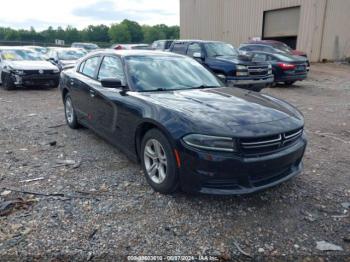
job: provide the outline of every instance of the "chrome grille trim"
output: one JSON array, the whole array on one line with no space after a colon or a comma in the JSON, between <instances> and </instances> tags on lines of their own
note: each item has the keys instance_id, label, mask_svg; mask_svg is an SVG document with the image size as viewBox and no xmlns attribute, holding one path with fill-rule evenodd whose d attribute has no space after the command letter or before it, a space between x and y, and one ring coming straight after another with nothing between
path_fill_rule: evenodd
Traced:
<instances>
[{"instance_id":1,"label":"chrome grille trim","mask_svg":"<svg viewBox=\"0 0 350 262\"><path fill-rule=\"evenodd\" d=\"M243 152L250 154L254 154L267 153L289 145L296 141L300 138L303 133L303 129L298 129L300 130L291 131L272 136L265 137L266 140L264 140L264 137L259 137L255 139L256 141L254 142L254 138L245 138L240 141L240 145ZM247 141L249 142L244 142Z\"/></svg>"},{"instance_id":2,"label":"chrome grille trim","mask_svg":"<svg viewBox=\"0 0 350 262\"><path fill-rule=\"evenodd\" d=\"M299 135L303 132L303 129L302 129L298 131L289 135L286 135L286 133L283 134L284 139L289 139ZM289 131L288 133L290 133Z\"/></svg>"},{"instance_id":3,"label":"chrome grille trim","mask_svg":"<svg viewBox=\"0 0 350 262\"><path fill-rule=\"evenodd\" d=\"M277 138L272 140L268 140L259 142L242 142L241 145L244 146L252 146L266 144L270 144L276 142L280 142L282 140L282 136L281 134L277 136L279 137Z\"/></svg>"}]
</instances>

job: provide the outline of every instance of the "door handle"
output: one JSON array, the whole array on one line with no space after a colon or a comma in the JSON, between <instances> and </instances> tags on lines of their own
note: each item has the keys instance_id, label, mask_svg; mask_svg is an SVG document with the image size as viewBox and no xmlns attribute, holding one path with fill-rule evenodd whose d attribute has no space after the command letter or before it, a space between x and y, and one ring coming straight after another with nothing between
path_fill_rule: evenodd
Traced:
<instances>
[{"instance_id":1,"label":"door handle","mask_svg":"<svg viewBox=\"0 0 350 262\"><path fill-rule=\"evenodd\" d=\"M95 97L96 93L94 90L90 89L89 91L90 95L92 98Z\"/></svg>"}]
</instances>

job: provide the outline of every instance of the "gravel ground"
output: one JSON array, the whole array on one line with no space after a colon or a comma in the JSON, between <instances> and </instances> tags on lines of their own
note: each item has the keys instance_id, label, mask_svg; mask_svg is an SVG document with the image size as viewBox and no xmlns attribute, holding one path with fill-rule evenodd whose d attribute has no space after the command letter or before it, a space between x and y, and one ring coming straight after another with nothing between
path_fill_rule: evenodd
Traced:
<instances>
[{"instance_id":1,"label":"gravel ground","mask_svg":"<svg viewBox=\"0 0 350 262\"><path fill-rule=\"evenodd\" d=\"M222 260L254 258L283 259L314 259L318 256L324 256L325 260L350 261L350 221L349 217L350 183L350 67L345 65L327 64L314 64L308 80L291 87L279 86L262 91L286 100L295 105L304 113L309 144L304 160L305 169L303 174L279 186L260 193L247 196L219 197L179 193L169 196L157 194L149 187L141 173L139 165L131 162L121 153L87 129L71 130L64 123L63 107L58 90L32 90L0 91L0 260L44 258L63 260L73 257L78 260L125 260L127 255L212 255ZM322 251L317 248L317 241L325 241L335 245L340 251Z\"/></svg>"}]
</instances>

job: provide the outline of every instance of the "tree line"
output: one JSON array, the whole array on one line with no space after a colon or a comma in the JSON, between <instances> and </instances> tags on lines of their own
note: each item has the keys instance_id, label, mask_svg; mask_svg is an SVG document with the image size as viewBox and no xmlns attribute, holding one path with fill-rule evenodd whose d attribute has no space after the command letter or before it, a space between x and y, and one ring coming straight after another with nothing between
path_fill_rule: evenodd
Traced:
<instances>
[{"instance_id":1,"label":"tree line","mask_svg":"<svg viewBox=\"0 0 350 262\"><path fill-rule=\"evenodd\" d=\"M28 30L21 29L17 30L9 28L0 27L0 41L14 41L31 42L54 43L56 39L64 40L66 44L70 44L74 42L91 42L98 43L102 45L109 45L113 43L151 43L156 40L163 39L179 39L179 26L168 26L163 24L152 26L138 24L137 22L125 19L120 23L116 23L109 26L105 25L90 25L83 30L79 30L71 26L67 26L64 30L61 26L55 29L51 26L47 29L39 32L32 27Z\"/></svg>"}]
</instances>

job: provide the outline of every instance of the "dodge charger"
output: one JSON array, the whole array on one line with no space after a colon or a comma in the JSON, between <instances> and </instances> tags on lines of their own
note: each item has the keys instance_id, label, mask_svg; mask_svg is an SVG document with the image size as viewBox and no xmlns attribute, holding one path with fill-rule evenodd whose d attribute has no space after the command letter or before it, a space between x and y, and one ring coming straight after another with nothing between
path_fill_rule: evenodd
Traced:
<instances>
[{"instance_id":1,"label":"dodge charger","mask_svg":"<svg viewBox=\"0 0 350 262\"><path fill-rule=\"evenodd\" d=\"M226 195L251 193L277 185L301 173L303 155L307 144L303 129L304 125L303 116L295 107L284 101L268 95L232 87L225 87L217 77L194 59L179 54L142 50L105 50L91 53L81 59L73 69L62 71L60 87L64 104L66 121L69 127L75 129L82 125L92 130L100 136L114 145L132 159L140 162L147 181L154 190L165 194L181 189L186 192L194 192Z\"/></svg>"}]
</instances>

